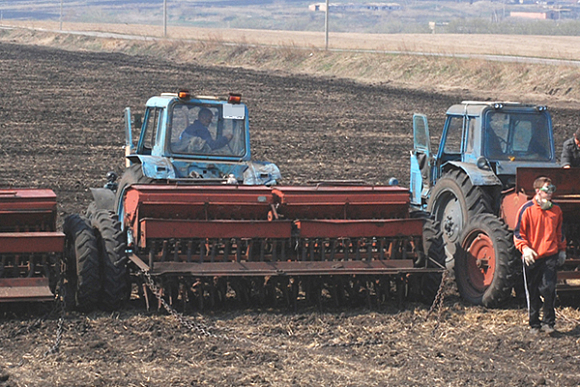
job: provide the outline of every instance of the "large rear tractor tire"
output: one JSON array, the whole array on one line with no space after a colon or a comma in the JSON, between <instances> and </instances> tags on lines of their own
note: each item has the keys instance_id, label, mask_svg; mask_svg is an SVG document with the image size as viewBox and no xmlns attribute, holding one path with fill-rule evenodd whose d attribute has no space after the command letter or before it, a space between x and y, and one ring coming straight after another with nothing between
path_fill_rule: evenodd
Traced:
<instances>
[{"instance_id":1,"label":"large rear tractor tire","mask_svg":"<svg viewBox=\"0 0 580 387\"><path fill-rule=\"evenodd\" d=\"M90 203L84 213L85 217L90 220L95 212L98 210L97 205L95 201L94 201Z\"/></svg>"},{"instance_id":2,"label":"large rear tractor tire","mask_svg":"<svg viewBox=\"0 0 580 387\"><path fill-rule=\"evenodd\" d=\"M89 222L85 217L74 214L65 218L63 226L63 230L65 234L65 247L66 279L67 283L65 304L69 307L73 307L85 311L92 309L97 305L100 297L101 287L101 270L97 244L97 239Z\"/></svg>"},{"instance_id":3,"label":"large rear tractor tire","mask_svg":"<svg viewBox=\"0 0 580 387\"><path fill-rule=\"evenodd\" d=\"M443 233L443 237L447 259L446 258L446 267L451 270L454 265L453 259L464 228L473 216L482 213L493 213L492 198L482 187L473 185L468 175L463 170L452 170L439 179L432 191L427 206L427 211L433 215L436 222L438 222Z\"/></svg>"},{"instance_id":4,"label":"large rear tractor tire","mask_svg":"<svg viewBox=\"0 0 580 387\"><path fill-rule=\"evenodd\" d=\"M426 219L423 227L422 246L425 257L424 267L431 268L444 268L446 255L445 252L443 239L441 230L437 222L432 219ZM433 302L441 284L442 276L441 272L423 274L421 278L421 301L429 305Z\"/></svg>"},{"instance_id":5,"label":"large rear tractor tire","mask_svg":"<svg viewBox=\"0 0 580 387\"><path fill-rule=\"evenodd\" d=\"M513 235L509 230L505 223L495 216L490 214L481 214L472 218L462 234L460 246L456 251L455 264L455 277L460 295L466 300L471 303L488 307L496 307L509 298L513 287L520 263L513 242Z\"/></svg>"},{"instance_id":6,"label":"large rear tractor tire","mask_svg":"<svg viewBox=\"0 0 580 387\"><path fill-rule=\"evenodd\" d=\"M117 310L128 300L129 292L129 281L125 253L126 247L125 236L121 229L117 216L113 212L106 210L98 210L93 213L91 220L92 225L96 231L99 253L102 269L102 295L101 300L103 307L107 310Z\"/></svg>"},{"instance_id":7,"label":"large rear tractor tire","mask_svg":"<svg viewBox=\"0 0 580 387\"><path fill-rule=\"evenodd\" d=\"M142 164L133 164L125 170L119 182L116 194L115 201L115 211L118 215L120 213L119 209L122 204L122 200L125 193L126 188L134 184L151 184L154 180L143 175ZM119 220L122 222L122 219Z\"/></svg>"}]
</instances>

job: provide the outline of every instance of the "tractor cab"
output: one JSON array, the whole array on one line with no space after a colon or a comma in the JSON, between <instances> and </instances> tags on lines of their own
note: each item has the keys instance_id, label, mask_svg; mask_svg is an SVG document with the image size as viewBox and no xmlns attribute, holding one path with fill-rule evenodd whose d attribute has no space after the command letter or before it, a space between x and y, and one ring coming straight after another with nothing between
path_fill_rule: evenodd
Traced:
<instances>
[{"instance_id":1,"label":"tractor cab","mask_svg":"<svg viewBox=\"0 0 580 387\"><path fill-rule=\"evenodd\" d=\"M249 160L251 156L249 144L249 122L247 114L247 107L237 99L237 103L231 103L232 98L226 101L213 97L194 97L165 93L160 96L152 97L147 103L144 119L136 153L164 157L179 157L193 159L209 159L225 161Z\"/></svg>"},{"instance_id":2,"label":"tractor cab","mask_svg":"<svg viewBox=\"0 0 580 387\"><path fill-rule=\"evenodd\" d=\"M452 169L460 169L467 173L474 186L501 186L502 190L515 186L516 169L522 167L553 167L558 166L555 154L551 119L546 107L516 103L465 101L448 109L439 147L434 156L431 151L427 117L416 113L413 118L414 148L411 154L411 180L412 204L419 206L426 205L430 191L440 177Z\"/></svg>"},{"instance_id":3,"label":"tractor cab","mask_svg":"<svg viewBox=\"0 0 580 387\"><path fill-rule=\"evenodd\" d=\"M203 180L203 182L228 180L249 185L273 185L281 178L278 167L272 163L251 161L248 109L241 101L241 94L231 94L226 98L207 96L194 96L184 89L176 93L165 93L148 99L142 122L131 117L130 109L126 108L126 150L128 165L141 164L144 176L154 180L173 180L185 183ZM131 132L133 123L137 126L141 125L141 130L136 146L133 145L133 137Z\"/></svg>"}]
</instances>

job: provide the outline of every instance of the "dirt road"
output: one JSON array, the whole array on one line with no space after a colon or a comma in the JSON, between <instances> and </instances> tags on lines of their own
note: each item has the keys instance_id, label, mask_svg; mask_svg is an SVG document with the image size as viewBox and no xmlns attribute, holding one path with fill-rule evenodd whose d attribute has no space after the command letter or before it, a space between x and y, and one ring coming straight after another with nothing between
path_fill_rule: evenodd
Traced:
<instances>
[{"instance_id":1,"label":"dirt road","mask_svg":"<svg viewBox=\"0 0 580 387\"><path fill-rule=\"evenodd\" d=\"M466 306L449 286L439 326L436 313L427 318L428 307L410 303L400 310L394 305L377 310L324 308L320 310L305 307L293 314L285 310L219 310L186 317L190 322L211 330L215 336L200 336L182 326L170 316L133 305L119 313L66 314L60 353L43 356L55 341L58 320L55 313L36 321L50 305L17 312L4 306L0 310L0 386L373 386L398 385L481 386L579 385L580 381L580 314L576 308L559 308L558 336L529 337L525 324L526 312L514 302L501 311ZM225 94L230 91L241 92L250 110L254 158L272 161L279 165L286 183L299 183L314 179L361 179L373 183L385 183L392 175L408 186L408 152L411 147L411 113L422 112L432 117L430 125L437 138L446 107L463 99L478 99L478 95L442 95L378 86L361 85L347 80L284 76L240 69L178 65L156 60L113 54L78 53L0 43L0 186L50 187L59 195L59 216L82 211L90 200L89 187L102 186L107 170L123 171L123 107L140 110L149 96L187 86L198 94ZM551 106L558 145L577 128L578 111Z\"/></svg>"}]
</instances>

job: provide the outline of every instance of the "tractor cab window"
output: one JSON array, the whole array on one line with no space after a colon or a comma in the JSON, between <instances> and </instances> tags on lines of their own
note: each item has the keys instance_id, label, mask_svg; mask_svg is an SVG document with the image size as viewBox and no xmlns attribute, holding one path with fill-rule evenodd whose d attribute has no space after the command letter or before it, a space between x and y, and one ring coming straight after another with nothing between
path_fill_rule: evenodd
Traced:
<instances>
[{"instance_id":1,"label":"tractor cab window","mask_svg":"<svg viewBox=\"0 0 580 387\"><path fill-rule=\"evenodd\" d=\"M509 132L509 114L499 113L493 113L489 115L489 124L486 139L486 147L487 155L493 158L501 158L507 153L507 144Z\"/></svg>"},{"instance_id":2,"label":"tractor cab window","mask_svg":"<svg viewBox=\"0 0 580 387\"><path fill-rule=\"evenodd\" d=\"M472 154L476 146L475 142L476 138L476 129L479 125L479 121L480 121L478 117L469 117L467 123L467 134L466 145L465 154Z\"/></svg>"},{"instance_id":3,"label":"tractor cab window","mask_svg":"<svg viewBox=\"0 0 580 387\"><path fill-rule=\"evenodd\" d=\"M444 147L444 153L448 154L452 153L459 154L461 153L461 148L463 125L463 116L449 116L447 122L447 128Z\"/></svg>"},{"instance_id":4,"label":"tractor cab window","mask_svg":"<svg viewBox=\"0 0 580 387\"><path fill-rule=\"evenodd\" d=\"M246 153L245 124L245 118L224 118L223 105L204 106L178 103L174 105L171 111L169 128L170 132L170 146L172 152L188 155L213 155L242 157Z\"/></svg>"},{"instance_id":5,"label":"tractor cab window","mask_svg":"<svg viewBox=\"0 0 580 387\"><path fill-rule=\"evenodd\" d=\"M551 158L551 147L549 127L546 115L540 113L526 112L504 113L506 112L490 112L488 115L488 124L486 130L486 138L485 153L489 158L499 160L522 160L549 161Z\"/></svg>"},{"instance_id":6,"label":"tractor cab window","mask_svg":"<svg viewBox=\"0 0 580 387\"><path fill-rule=\"evenodd\" d=\"M148 108L146 115L145 122L143 128L143 132L141 135L141 147L139 151L143 154L151 154L151 152L156 143L156 139L159 125L162 115L164 109L158 108Z\"/></svg>"}]
</instances>

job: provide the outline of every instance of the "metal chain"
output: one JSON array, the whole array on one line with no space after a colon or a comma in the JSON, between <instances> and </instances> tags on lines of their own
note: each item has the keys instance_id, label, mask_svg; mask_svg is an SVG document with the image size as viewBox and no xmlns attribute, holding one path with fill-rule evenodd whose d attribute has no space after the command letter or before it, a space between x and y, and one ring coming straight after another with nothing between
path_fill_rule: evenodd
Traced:
<instances>
[{"instance_id":1,"label":"metal chain","mask_svg":"<svg viewBox=\"0 0 580 387\"><path fill-rule=\"evenodd\" d=\"M255 344L255 345L267 347L263 344L253 342L245 338L229 337L223 334L218 335L211 332L209 327L203 324L190 321L182 314L176 311L161 295L161 289L154 281L150 273L146 270L142 270L138 273L144 280L145 284L153 293L157 299L163 306L165 310L183 326L201 336L241 341ZM66 290L62 285L58 288L62 290L62 294L56 294L55 298L56 306L54 310L60 309L60 314L55 342L53 346L45 352L44 357L53 354L58 353L61 345L64 329L64 319L66 310L64 304L64 299L66 295ZM432 332L433 336L441 323L442 307L444 299L444 289L448 271L444 270L442 277L441 282L434 300L425 318L426 321L437 308L437 322Z\"/></svg>"},{"instance_id":2,"label":"metal chain","mask_svg":"<svg viewBox=\"0 0 580 387\"><path fill-rule=\"evenodd\" d=\"M139 274L144 279L147 286L153 293L161 304L162 304L165 310L177 320L178 320L180 324L201 336L216 337L219 336L210 332L210 328L204 325L199 323L195 323L188 320L182 314L178 312L171 306L167 302L161 295L161 291L160 287L156 285L148 271L142 270Z\"/></svg>"},{"instance_id":3,"label":"metal chain","mask_svg":"<svg viewBox=\"0 0 580 387\"><path fill-rule=\"evenodd\" d=\"M60 349L60 345L62 341L62 339L64 328L64 323L65 309L62 301L57 300L56 302L60 303L61 312L58 323L56 337L54 345L48 350L44 353L44 357L49 355L58 353Z\"/></svg>"},{"instance_id":4,"label":"metal chain","mask_svg":"<svg viewBox=\"0 0 580 387\"><path fill-rule=\"evenodd\" d=\"M234 336L229 336L225 334L217 334L210 332L210 328L203 324L191 322L182 314L178 312L170 305L167 302L161 295L161 290L159 286L155 284L154 280L148 271L143 270L138 273L144 279L147 286L154 294L157 299L163 306L166 311L177 320L178 320L181 325L192 331L197 332L199 336L203 336L208 337L241 342L257 346L261 348L272 350L276 350L278 349L263 343L245 338Z\"/></svg>"},{"instance_id":5,"label":"metal chain","mask_svg":"<svg viewBox=\"0 0 580 387\"><path fill-rule=\"evenodd\" d=\"M442 308L444 300L444 289L448 273L448 270L445 270L443 273L439 288L436 295L434 300L425 318L426 321L434 311L437 308L437 318L435 327L433 328L432 335L434 335L440 324L441 320L442 312L443 308Z\"/></svg>"},{"instance_id":6,"label":"metal chain","mask_svg":"<svg viewBox=\"0 0 580 387\"><path fill-rule=\"evenodd\" d=\"M56 305L54 310L60 309L60 313L59 320L57 325L57 329L55 342L53 346L48 350L44 354L45 357L49 355L54 354L59 352L63 334L64 328L64 321L66 309L65 307L66 289L63 283L64 276L61 273L59 280L59 285L56 292L55 297L55 301Z\"/></svg>"}]
</instances>

